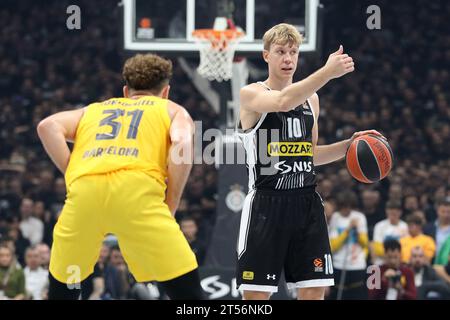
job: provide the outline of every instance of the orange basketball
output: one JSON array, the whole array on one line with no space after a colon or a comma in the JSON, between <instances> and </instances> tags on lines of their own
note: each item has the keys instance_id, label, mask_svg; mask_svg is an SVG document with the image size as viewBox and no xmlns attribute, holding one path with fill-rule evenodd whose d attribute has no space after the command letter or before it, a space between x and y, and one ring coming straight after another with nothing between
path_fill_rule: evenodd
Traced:
<instances>
[{"instance_id":1,"label":"orange basketball","mask_svg":"<svg viewBox=\"0 0 450 320\"><path fill-rule=\"evenodd\" d=\"M392 150L387 141L380 137L373 135L365 135L355 139L347 150L346 159L347 168L351 175L357 180L364 183L373 183L384 179L389 173L393 165L393 155Z\"/></svg>"}]
</instances>

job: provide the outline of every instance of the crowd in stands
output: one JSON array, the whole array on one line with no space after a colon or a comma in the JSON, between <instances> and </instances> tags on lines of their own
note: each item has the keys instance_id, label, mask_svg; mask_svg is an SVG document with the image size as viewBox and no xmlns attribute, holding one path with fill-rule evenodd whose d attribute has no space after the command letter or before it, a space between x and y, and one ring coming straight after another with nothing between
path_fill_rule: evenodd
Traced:
<instances>
[{"instance_id":1,"label":"crowd in stands","mask_svg":"<svg viewBox=\"0 0 450 320\"><path fill-rule=\"evenodd\" d=\"M118 37L120 23L111 23L111 19L119 19L120 12L115 1L81 1L77 3L82 11L82 29L69 31L66 27L68 1L46 1L18 2L6 0L0 4L1 33L0 62L2 74L0 81L0 183L0 298L43 299L46 295L49 252L52 242L52 231L65 200L66 188L63 176L55 168L41 146L36 133L36 126L41 119L55 112L77 108L122 94L121 67L127 56ZM200 262L204 259L207 240L212 231L215 214L217 173L212 165L194 165L177 217ZM110 236L106 240L93 274L86 283L83 298L96 298L109 299L163 297L157 290L148 290L136 283L128 271L114 237ZM185 106L195 120L202 121L205 130L216 126L217 115L197 91L174 59L174 66L171 99Z\"/></svg>"},{"instance_id":2,"label":"crowd in stands","mask_svg":"<svg viewBox=\"0 0 450 320\"><path fill-rule=\"evenodd\" d=\"M445 14L450 13L450 5L444 1L433 2L417 1L413 7L405 1L388 2L383 0L376 4L381 8L382 20L381 30L369 31L366 26L367 15L365 10L371 3L365 0L334 15L341 3L332 1L322 1L327 11L325 23L334 27L324 29L324 52L330 52L342 42L356 61L356 71L350 76L325 87L320 93L322 120L319 120L319 143L330 143L349 136L355 131L374 128L384 133L394 151L395 163L389 178L372 185L361 184L350 178L343 163L319 168L319 190L324 199L329 222L331 243L336 271L336 286L329 298L356 299L366 298L383 299L449 298L450 188L450 163L449 150L445 146L450 137L449 73L450 61L449 35L440 31L445 25ZM381 265L382 290L368 290L367 265ZM427 64L418 63L428 58ZM347 272L342 278L342 268Z\"/></svg>"}]
</instances>

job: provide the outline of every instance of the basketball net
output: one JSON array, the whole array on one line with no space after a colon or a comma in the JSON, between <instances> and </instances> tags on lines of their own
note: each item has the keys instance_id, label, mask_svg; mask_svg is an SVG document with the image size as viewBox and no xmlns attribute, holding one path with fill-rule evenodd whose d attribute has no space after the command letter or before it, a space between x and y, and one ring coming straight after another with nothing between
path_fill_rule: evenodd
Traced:
<instances>
[{"instance_id":1,"label":"basketball net","mask_svg":"<svg viewBox=\"0 0 450 320\"><path fill-rule=\"evenodd\" d=\"M200 63L197 69L198 73L205 78L211 81L215 80L219 82L229 80L232 76L232 68L234 55L236 47L240 40L244 35L243 31L238 31L230 19L225 20L225 26L221 22L223 18L216 18L215 27L214 29L198 29L193 32L193 36L198 46L200 54ZM230 29L226 29L228 23Z\"/></svg>"}]
</instances>

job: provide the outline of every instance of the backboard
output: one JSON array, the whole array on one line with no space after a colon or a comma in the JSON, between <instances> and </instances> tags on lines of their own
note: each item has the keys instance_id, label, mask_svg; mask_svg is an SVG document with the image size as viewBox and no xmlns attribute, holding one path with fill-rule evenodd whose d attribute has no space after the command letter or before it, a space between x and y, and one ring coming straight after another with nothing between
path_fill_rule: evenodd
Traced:
<instances>
[{"instance_id":1,"label":"backboard","mask_svg":"<svg viewBox=\"0 0 450 320\"><path fill-rule=\"evenodd\" d=\"M124 16L124 48L133 51L172 52L180 54L199 51L191 34L195 29L212 28L216 17L225 16L232 19L235 25L245 31L245 36L237 47L237 53L257 53L262 51L262 37L265 31L274 25L284 22L294 24L305 37L304 41L300 48L301 52L315 51L317 40L317 19L319 0L302 0L298 1L284 0L175 0L169 1L159 0L122 0Z\"/></svg>"}]
</instances>

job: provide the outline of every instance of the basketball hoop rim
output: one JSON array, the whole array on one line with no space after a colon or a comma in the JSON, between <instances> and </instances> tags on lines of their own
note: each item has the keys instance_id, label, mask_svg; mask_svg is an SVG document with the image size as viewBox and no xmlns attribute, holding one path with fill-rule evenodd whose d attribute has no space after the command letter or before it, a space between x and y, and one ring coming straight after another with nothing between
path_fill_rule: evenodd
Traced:
<instances>
[{"instance_id":1,"label":"basketball hoop rim","mask_svg":"<svg viewBox=\"0 0 450 320\"><path fill-rule=\"evenodd\" d=\"M215 29L197 29L193 31L192 35L198 45L200 56L200 63L197 69L199 74L210 81L215 80L219 82L230 79L232 75L233 58L235 53L236 45L244 35L243 31L232 29L219 30Z\"/></svg>"},{"instance_id":2,"label":"basketball hoop rim","mask_svg":"<svg viewBox=\"0 0 450 320\"><path fill-rule=\"evenodd\" d=\"M224 38L228 40L238 39L243 37L245 33L237 30L229 29L224 30L206 29L197 29L192 32L192 36L197 39L200 40L206 40L210 41L214 39L219 40Z\"/></svg>"}]
</instances>

